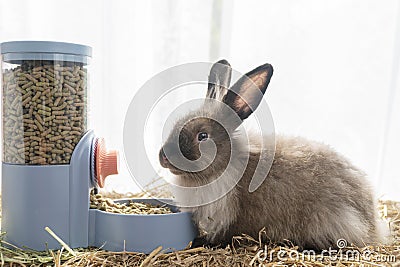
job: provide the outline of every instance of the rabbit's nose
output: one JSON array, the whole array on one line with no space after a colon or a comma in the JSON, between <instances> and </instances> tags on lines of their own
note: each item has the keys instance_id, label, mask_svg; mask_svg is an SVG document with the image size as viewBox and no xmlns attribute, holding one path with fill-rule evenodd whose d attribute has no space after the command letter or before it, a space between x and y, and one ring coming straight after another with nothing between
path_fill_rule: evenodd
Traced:
<instances>
[{"instance_id":1,"label":"rabbit's nose","mask_svg":"<svg viewBox=\"0 0 400 267\"><path fill-rule=\"evenodd\" d=\"M163 148L162 148L159 153L159 159L161 166L165 168L166 167L168 167L169 163L168 159L165 154Z\"/></svg>"}]
</instances>

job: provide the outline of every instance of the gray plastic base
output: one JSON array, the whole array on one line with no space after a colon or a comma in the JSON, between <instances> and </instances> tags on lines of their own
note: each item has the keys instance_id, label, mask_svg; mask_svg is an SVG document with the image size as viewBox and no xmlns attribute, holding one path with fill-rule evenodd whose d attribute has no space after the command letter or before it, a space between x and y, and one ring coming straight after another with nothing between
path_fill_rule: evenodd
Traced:
<instances>
[{"instance_id":1,"label":"gray plastic base","mask_svg":"<svg viewBox=\"0 0 400 267\"><path fill-rule=\"evenodd\" d=\"M2 231L6 231L5 240L8 242L18 246L25 246L33 249L40 250L46 249L46 242L50 249L60 248L59 243L47 233L44 229L47 225L56 233L68 244L70 240L69 235L69 207L68 203L69 199L69 166L49 166L45 167L33 166L26 166L2 164Z\"/></svg>"},{"instance_id":2,"label":"gray plastic base","mask_svg":"<svg viewBox=\"0 0 400 267\"><path fill-rule=\"evenodd\" d=\"M197 232L191 220L191 214L186 212L163 215L129 215L108 213L98 210L89 210L89 192L93 185L91 178L91 165L92 143L95 137L93 132L89 131L82 138L73 152L70 165L34 166L24 165L2 164L2 231L6 233L5 240L10 243L19 246L41 251L47 249L60 249L61 245L43 229L48 225L60 238L72 248L94 246L113 251L132 251L149 253L160 245L165 249L180 250L186 247L196 236ZM139 201L162 205L164 203L153 199L135 199ZM170 200L172 210L177 210Z\"/></svg>"}]
</instances>

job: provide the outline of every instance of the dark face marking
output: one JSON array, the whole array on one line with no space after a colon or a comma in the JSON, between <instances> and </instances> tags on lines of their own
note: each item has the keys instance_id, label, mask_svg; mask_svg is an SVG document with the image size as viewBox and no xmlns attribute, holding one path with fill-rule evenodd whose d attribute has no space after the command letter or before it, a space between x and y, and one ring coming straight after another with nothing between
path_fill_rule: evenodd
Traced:
<instances>
[{"instance_id":1,"label":"dark face marking","mask_svg":"<svg viewBox=\"0 0 400 267\"><path fill-rule=\"evenodd\" d=\"M179 140L179 147L180 151L185 158L191 161L197 160L201 157L200 144L204 142L214 142L217 149L217 154L227 150L230 152L230 140L228 134L221 124L211 119L203 117L199 117L186 121L183 125L180 132L175 131L171 132L169 138L160 151L159 159L162 166L166 168L169 168L172 173L177 174L185 173L185 171L177 168L170 163L171 159L167 159L163 150L172 145L173 140ZM219 163L217 158L215 162L211 163L210 166L199 172L207 172L215 169ZM175 156L178 158L178 155L171 155L175 161ZM223 163L221 167L225 167Z\"/></svg>"}]
</instances>

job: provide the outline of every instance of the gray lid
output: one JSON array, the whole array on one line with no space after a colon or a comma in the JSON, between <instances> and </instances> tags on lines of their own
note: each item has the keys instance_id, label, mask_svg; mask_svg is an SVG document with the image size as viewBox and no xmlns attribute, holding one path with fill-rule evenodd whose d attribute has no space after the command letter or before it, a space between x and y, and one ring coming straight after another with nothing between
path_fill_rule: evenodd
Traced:
<instances>
[{"instance_id":1,"label":"gray lid","mask_svg":"<svg viewBox=\"0 0 400 267\"><path fill-rule=\"evenodd\" d=\"M92 57L92 48L88 46L78 44L61 42L43 41L13 41L11 42L5 42L0 44L0 50L1 54L12 53L48 53L65 54L81 56L85 56Z\"/></svg>"}]
</instances>

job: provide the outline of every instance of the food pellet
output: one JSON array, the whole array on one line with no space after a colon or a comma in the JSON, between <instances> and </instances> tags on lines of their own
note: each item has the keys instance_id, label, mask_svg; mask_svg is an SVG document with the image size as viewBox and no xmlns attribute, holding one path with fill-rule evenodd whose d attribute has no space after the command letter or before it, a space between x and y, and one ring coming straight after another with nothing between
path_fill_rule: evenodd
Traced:
<instances>
[{"instance_id":1,"label":"food pellet","mask_svg":"<svg viewBox=\"0 0 400 267\"><path fill-rule=\"evenodd\" d=\"M98 209L104 211L113 213L126 214L141 214L145 215L152 214L169 214L173 213L169 207L165 206L157 205L153 205L148 203L136 202L131 201L128 203L118 203L109 198L104 197L99 194L94 194L90 193L90 209Z\"/></svg>"},{"instance_id":2,"label":"food pellet","mask_svg":"<svg viewBox=\"0 0 400 267\"><path fill-rule=\"evenodd\" d=\"M62 115L66 112L63 110L55 110L57 111L53 111L52 114L53 115Z\"/></svg>"},{"instance_id":3,"label":"food pellet","mask_svg":"<svg viewBox=\"0 0 400 267\"><path fill-rule=\"evenodd\" d=\"M75 147L87 129L87 80L86 69L82 63L50 61L35 61L25 60L18 66L8 69L3 69L2 76L3 100L3 130L4 134L3 143L3 161L7 163L20 164L68 164L70 160Z\"/></svg>"}]
</instances>

